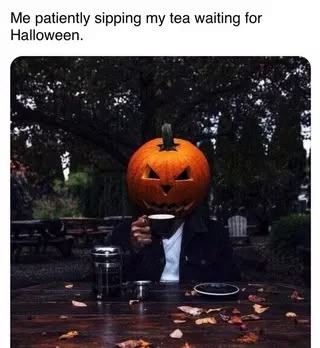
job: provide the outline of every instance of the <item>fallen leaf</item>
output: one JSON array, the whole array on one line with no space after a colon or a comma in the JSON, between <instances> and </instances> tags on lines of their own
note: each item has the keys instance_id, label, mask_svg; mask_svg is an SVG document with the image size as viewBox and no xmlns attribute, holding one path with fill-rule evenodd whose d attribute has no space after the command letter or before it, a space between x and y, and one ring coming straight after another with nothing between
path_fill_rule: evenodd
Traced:
<instances>
[{"instance_id":1,"label":"fallen leaf","mask_svg":"<svg viewBox=\"0 0 320 348\"><path fill-rule=\"evenodd\" d=\"M297 317L297 314L293 312L287 312L286 315L286 317Z\"/></svg>"},{"instance_id":2,"label":"fallen leaf","mask_svg":"<svg viewBox=\"0 0 320 348\"><path fill-rule=\"evenodd\" d=\"M172 321L177 324L181 323L185 323L187 321L185 320L181 320L177 319Z\"/></svg>"},{"instance_id":3,"label":"fallen leaf","mask_svg":"<svg viewBox=\"0 0 320 348\"><path fill-rule=\"evenodd\" d=\"M255 295L249 295L248 297L249 301L256 303L260 303L266 301L266 299L262 297Z\"/></svg>"},{"instance_id":4,"label":"fallen leaf","mask_svg":"<svg viewBox=\"0 0 320 348\"><path fill-rule=\"evenodd\" d=\"M195 296L199 294L194 290L188 290L185 292L185 296Z\"/></svg>"},{"instance_id":5,"label":"fallen leaf","mask_svg":"<svg viewBox=\"0 0 320 348\"><path fill-rule=\"evenodd\" d=\"M263 306L258 304L254 304L253 307L256 313L261 314L268 310L270 308L268 307L263 307Z\"/></svg>"},{"instance_id":6,"label":"fallen leaf","mask_svg":"<svg viewBox=\"0 0 320 348\"><path fill-rule=\"evenodd\" d=\"M241 316L242 321L258 320L261 318L258 315L254 314L248 314L250 315L245 315Z\"/></svg>"},{"instance_id":7,"label":"fallen leaf","mask_svg":"<svg viewBox=\"0 0 320 348\"><path fill-rule=\"evenodd\" d=\"M129 340L121 342L116 344L117 347L122 348L146 348L150 347L151 344L148 342L141 339L137 340Z\"/></svg>"},{"instance_id":8,"label":"fallen leaf","mask_svg":"<svg viewBox=\"0 0 320 348\"><path fill-rule=\"evenodd\" d=\"M201 308L188 306L181 306L177 308L184 312L193 316L197 316L203 313L205 311Z\"/></svg>"},{"instance_id":9,"label":"fallen leaf","mask_svg":"<svg viewBox=\"0 0 320 348\"><path fill-rule=\"evenodd\" d=\"M180 348L192 348L192 346L187 343L189 342L187 342Z\"/></svg>"},{"instance_id":10,"label":"fallen leaf","mask_svg":"<svg viewBox=\"0 0 320 348\"><path fill-rule=\"evenodd\" d=\"M221 313L219 314L222 320L225 321L229 321L230 317L227 315Z\"/></svg>"},{"instance_id":11,"label":"fallen leaf","mask_svg":"<svg viewBox=\"0 0 320 348\"><path fill-rule=\"evenodd\" d=\"M304 300L304 298L300 296L298 292L296 291L295 291L291 294L290 298L291 296L291 299L296 300Z\"/></svg>"},{"instance_id":12,"label":"fallen leaf","mask_svg":"<svg viewBox=\"0 0 320 348\"><path fill-rule=\"evenodd\" d=\"M80 307L87 307L87 303L86 305L85 303L73 300L72 301L73 306Z\"/></svg>"},{"instance_id":13,"label":"fallen leaf","mask_svg":"<svg viewBox=\"0 0 320 348\"><path fill-rule=\"evenodd\" d=\"M183 335L182 331L179 329L177 329L173 331L170 335L171 338L181 338Z\"/></svg>"},{"instance_id":14,"label":"fallen leaf","mask_svg":"<svg viewBox=\"0 0 320 348\"><path fill-rule=\"evenodd\" d=\"M185 313L172 313L171 316L172 319L175 320L187 320L185 319L189 318L187 314Z\"/></svg>"},{"instance_id":15,"label":"fallen leaf","mask_svg":"<svg viewBox=\"0 0 320 348\"><path fill-rule=\"evenodd\" d=\"M228 322L230 324L242 324L242 320L241 317L237 316L232 316Z\"/></svg>"},{"instance_id":16,"label":"fallen leaf","mask_svg":"<svg viewBox=\"0 0 320 348\"><path fill-rule=\"evenodd\" d=\"M134 300L129 300L129 305L131 305L135 303L138 303L140 301L136 299Z\"/></svg>"},{"instance_id":17,"label":"fallen leaf","mask_svg":"<svg viewBox=\"0 0 320 348\"><path fill-rule=\"evenodd\" d=\"M246 288L242 288L241 290L242 292L246 291Z\"/></svg>"},{"instance_id":18,"label":"fallen leaf","mask_svg":"<svg viewBox=\"0 0 320 348\"><path fill-rule=\"evenodd\" d=\"M195 319L195 323L196 325L209 324L216 324L217 322L215 318L213 317L206 317L204 318L200 318L196 320Z\"/></svg>"},{"instance_id":19,"label":"fallen leaf","mask_svg":"<svg viewBox=\"0 0 320 348\"><path fill-rule=\"evenodd\" d=\"M70 289L74 287L74 285L72 284L66 284L64 287L68 289Z\"/></svg>"},{"instance_id":20,"label":"fallen leaf","mask_svg":"<svg viewBox=\"0 0 320 348\"><path fill-rule=\"evenodd\" d=\"M246 343L251 344L249 343L254 343L258 340L258 336L253 332L248 332L248 333L236 339L236 342L241 343Z\"/></svg>"},{"instance_id":21,"label":"fallen leaf","mask_svg":"<svg viewBox=\"0 0 320 348\"><path fill-rule=\"evenodd\" d=\"M221 311L224 307L220 307L222 308L211 308L207 310L206 311L207 315L208 314L212 312L217 312Z\"/></svg>"},{"instance_id":22,"label":"fallen leaf","mask_svg":"<svg viewBox=\"0 0 320 348\"><path fill-rule=\"evenodd\" d=\"M75 331L70 331L64 334L59 337L60 340L65 339L70 339L75 337L79 335L78 331L73 330Z\"/></svg>"},{"instance_id":23,"label":"fallen leaf","mask_svg":"<svg viewBox=\"0 0 320 348\"><path fill-rule=\"evenodd\" d=\"M238 314L241 314L241 312L236 308L234 308L232 312L232 314L236 314L234 315Z\"/></svg>"},{"instance_id":24,"label":"fallen leaf","mask_svg":"<svg viewBox=\"0 0 320 348\"><path fill-rule=\"evenodd\" d=\"M62 315L58 318L63 319L67 319L69 317L65 315Z\"/></svg>"}]
</instances>

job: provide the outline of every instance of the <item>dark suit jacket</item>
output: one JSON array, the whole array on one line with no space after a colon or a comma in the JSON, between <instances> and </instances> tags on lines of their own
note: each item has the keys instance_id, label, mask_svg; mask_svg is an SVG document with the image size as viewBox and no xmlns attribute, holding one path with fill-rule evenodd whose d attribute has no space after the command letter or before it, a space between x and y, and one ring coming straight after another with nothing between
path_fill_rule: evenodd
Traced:
<instances>
[{"instance_id":1,"label":"dark suit jacket","mask_svg":"<svg viewBox=\"0 0 320 348\"><path fill-rule=\"evenodd\" d=\"M183 231L180 258L180 282L193 281L234 281L240 279L240 273L233 260L232 253L232 249L227 231L218 222L204 218L196 213L194 213L186 217ZM159 281L165 265L165 255L161 239L154 239L152 243L146 246L138 253L131 248L130 238L131 220L116 227L112 235L112 244L121 246L124 253L124 280L148 280Z\"/></svg>"}]
</instances>

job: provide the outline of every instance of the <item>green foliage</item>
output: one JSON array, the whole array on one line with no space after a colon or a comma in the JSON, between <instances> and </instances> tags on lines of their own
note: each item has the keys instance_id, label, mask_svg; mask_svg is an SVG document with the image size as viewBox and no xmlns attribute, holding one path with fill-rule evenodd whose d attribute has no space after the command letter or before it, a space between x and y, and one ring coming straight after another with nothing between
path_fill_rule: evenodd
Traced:
<instances>
[{"instance_id":1,"label":"green foliage","mask_svg":"<svg viewBox=\"0 0 320 348\"><path fill-rule=\"evenodd\" d=\"M310 239L310 215L291 214L282 218L274 224L272 228L270 241L271 247L275 252L286 254L290 254L295 252L295 248L300 244L306 244Z\"/></svg>"},{"instance_id":2,"label":"green foliage","mask_svg":"<svg viewBox=\"0 0 320 348\"><path fill-rule=\"evenodd\" d=\"M53 187L54 191L58 194L69 194L73 196L77 196L79 197L83 196L88 188L92 184L93 173L89 169L85 169L77 172L70 173L67 181L61 180L55 180Z\"/></svg>"},{"instance_id":3,"label":"green foliage","mask_svg":"<svg viewBox=\"0 0 320 348\"><path fill-rule=\"evenodd\" d=\"M53 186L53 192L49 195L44 196L34 202L33 218L57 218L65 216L103 217L109 215L119 215L119 211L128 215L128 211L129 207L126 205L128 200L126 193L124 176L120 173L116 173L112 175L105 175L96 173L91 169L85 168L80 171L71 173L67 181L55 180Z\"/></svg>"},{"instance_id":4,"label":"green foliage","mask_svg":"<svg viewBox=\"0 0 320 348\"><path fill-rule=\"evenodd\" d=\"M80 172L72 173L67 181L55 180L53 186L53 193L47 196L42 197L34 202L33 214L34 218L56 218L70 216L83 216L84 212L86 193L92 180L92 177L89 170L85 170Z\"/></svg>"},{"instance_id":5,"label":"green foliage","mask_svg":"<svg viewBox=\"0 0 320 348\"><path fill-rule=\"evenodd\" d=\"M65 217L77 217L81 216L79 200L70 196L61 196L63 197L55 196L51 196L49 197L44 197L34 202L33 213L33 218L38 219L51 219Z\"/></svg>"}]
</instances>

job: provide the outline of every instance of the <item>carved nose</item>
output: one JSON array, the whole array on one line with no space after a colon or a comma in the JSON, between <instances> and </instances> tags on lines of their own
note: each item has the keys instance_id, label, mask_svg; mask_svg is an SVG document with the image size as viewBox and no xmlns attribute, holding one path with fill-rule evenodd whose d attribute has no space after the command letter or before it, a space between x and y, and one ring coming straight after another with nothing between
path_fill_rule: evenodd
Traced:
<instances>
[{"instance_id":1,"label":"carved nose","mask_svg":"<svg viewBox=\"0 0 320 348\"><path fill-rule=\"evenodd\" d=\"M170 185L161 185L161 187L164 193L166 194L171 190L172 186Z\"/></svg>"}]
</instances>

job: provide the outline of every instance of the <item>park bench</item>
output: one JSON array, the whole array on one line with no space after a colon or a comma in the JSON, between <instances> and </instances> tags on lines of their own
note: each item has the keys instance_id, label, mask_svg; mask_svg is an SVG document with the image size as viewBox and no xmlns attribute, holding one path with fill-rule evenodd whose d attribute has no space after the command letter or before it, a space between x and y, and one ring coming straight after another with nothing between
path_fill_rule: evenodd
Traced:
<instances>
[{"instance_id":1,"label":"park bench","mask_svg":"<svg viewBox=\"0 0 320 348\"><path fill-rule=\"evenodd\" d=\"M37 254L46 254L48 246L53 246L65 257L71 256L73 241L73 237L66 235L63 222L57 218L53 220L31 220L11 221L11 257L13 261L18 261L24 248L28 248L31 252L33 250Z\"/></svg>"}]
</instances>

